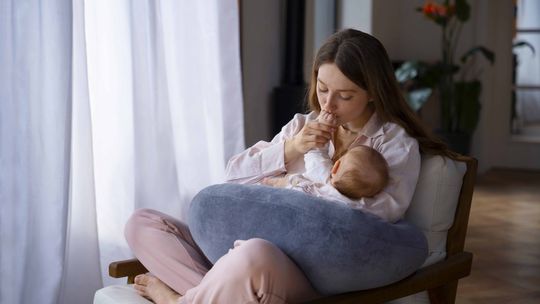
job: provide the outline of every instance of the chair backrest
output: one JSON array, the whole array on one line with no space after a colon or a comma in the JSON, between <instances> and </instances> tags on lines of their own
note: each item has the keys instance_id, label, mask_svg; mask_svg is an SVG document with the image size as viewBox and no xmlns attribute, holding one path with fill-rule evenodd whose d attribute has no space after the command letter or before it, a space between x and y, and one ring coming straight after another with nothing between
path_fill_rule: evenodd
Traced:
<instances>
[{"instance_id":1,"label":"chair backrest","mask_svg":"<svg viewBox=\"0 0 540 304\"><path fill-rule=\"evenodd\" d=\"M454 159L444 158L440 156L428 155L422 155L422 161L421 170L415 193L405 218L423 230L429 244L429 255L423 266L427 266L445 258L446 256L463 250L471 199L476 171L476 160L469 157L461 157Z\"/></svg>"},{"instance_id":2,"label":"chair backrest","mask_svg":"<svg viewBox=\"0 0 540 304\"><path fill-rule=\"evenodd\" d=\"M452 255L458 252L462 252L464 249L466 233L468 225L473 192L476 179L478 161L473 158L464 156L455 160L465 162L467 169L463 179L463 184L460 192L459 199L454 218L454 225L448 230L447 245L446 249L448 255Z\"/></svg>"},{"instance_id":3,"label":"chair backrest","mask_svg":"<svg viewBox=\"0 0 540 304\"><path fill-rule=\"evenodd\" d=\"M462 156L451 159L430 155L423 155L420 175L413 199L405 217L410 222L422 229L428 240L430 254L423 266L432 265L417 271L414 275L393 284L372 289L318 299L309 303L317 304L358 303L381 303L389 301L396 304L407 303L455 303L458 280L471 274L472 254L467 252L463 252L468 221L477 168L477 160L473 158Z\"/></svg>"}]
</instances>

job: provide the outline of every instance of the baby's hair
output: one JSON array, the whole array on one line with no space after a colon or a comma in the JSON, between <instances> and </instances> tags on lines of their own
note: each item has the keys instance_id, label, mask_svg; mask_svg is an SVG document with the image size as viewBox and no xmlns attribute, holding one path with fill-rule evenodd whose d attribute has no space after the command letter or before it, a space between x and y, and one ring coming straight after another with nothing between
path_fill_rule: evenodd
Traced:
<instances>
[{"instance_id":1,"label":"baby's hair","mask_svg":"<svg viewBox=\"0 0 540 304\"><path fill-rule=\"evenodd\" d=\"M346 157L348 162L353 162L352 170L348 170L342 173L339 178L334 182L334 186L344 195L352 199L359 199L362 197L371 197L378 193L388 185L389 179L388 166L386 161L382 155L372 148L365 146L358 146L349 150L342 158Z\"/></svg>"}]
</instances>

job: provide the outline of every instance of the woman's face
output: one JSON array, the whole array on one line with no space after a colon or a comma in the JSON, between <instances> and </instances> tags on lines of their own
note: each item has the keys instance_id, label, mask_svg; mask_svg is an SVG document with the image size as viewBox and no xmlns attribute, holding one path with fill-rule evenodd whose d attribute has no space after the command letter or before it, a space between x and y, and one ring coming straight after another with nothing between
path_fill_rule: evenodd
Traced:
<instances>
[{"instance_id":1,"label":"woman's face","mask_svg":"<svg viewBox=\"0 0 540 304\"><path fill-rule=\"evenodd\" d=\"M325 63L319 67L317 82L317 96L321 109L333 113L336 117L339 125L351 124L351 126L356 126L361 127L368 120L372 113L367 107L369 98L367 91L361 88L345 76L334 63Z\"/></svg>"}]
</instances>

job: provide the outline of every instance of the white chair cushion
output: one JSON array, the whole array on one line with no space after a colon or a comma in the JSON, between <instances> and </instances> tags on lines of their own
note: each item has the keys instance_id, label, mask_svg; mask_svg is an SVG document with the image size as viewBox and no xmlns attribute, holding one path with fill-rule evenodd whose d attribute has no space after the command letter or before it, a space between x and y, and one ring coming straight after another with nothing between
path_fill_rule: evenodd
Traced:
<instances>
[{"instance_id":1,"label":"white chair cushion","mask_svg":"<svg viewBox=\"0 0 540 304\"><path fill-rule=\"evenodd\" d=\"M441 156L423 155L420 174L416 189L410 206L405 216L406 220L414 224L423 231L428 241L429 255L422 267L430 265L442 260L446 257L446 243L447 233L453 222L462 183L463 177L466 171L466 164L462 162L458 162ZM398 304L414 304L429 303L428 293L425 291L387 303Z\"/></svg>"},{"instance_id":2,"label":"white chair cushion","mask_svg":"<svg viewBox=\"0 0 540 304\"><path fill-rule=\"evenodd\" d=\"M96 291L93 304L118 304L122 303L137 304L153 304L149 301L143 297L138 295L134 288L132 284L129 285L114 285L105 287Z\"/></svg>"},{"instance_id":3,"label":"white chair cushion","mask_svg":"<svg viewBox=\"0 0 540 304\"><path fill-rule=\"evenodd\" d=\"M422 161L420 174L414 196L405 216L406 220L414 224L423 231L428 241L429 251L429 255L423 266L429 265L443 259L446 254L446 238L448 230L452 225L463 179L466 169L467 164L438 156L429 155L427 156L422 156Z\"/></svg>"}]
</instances>

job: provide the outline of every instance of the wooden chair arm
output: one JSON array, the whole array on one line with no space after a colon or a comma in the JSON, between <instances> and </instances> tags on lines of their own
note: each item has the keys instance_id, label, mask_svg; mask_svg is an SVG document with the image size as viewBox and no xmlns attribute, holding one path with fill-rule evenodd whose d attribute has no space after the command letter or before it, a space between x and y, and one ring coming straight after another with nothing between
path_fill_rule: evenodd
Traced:
<instances>
[{"instance_id":1,"label":"wooden chair arm","mask_svg":"<svg viewBox=\"0 0 540 304\"><path fill-rule=\"evenodd\" d=\"M121 261L113 262L109 264L109 275L115 278L128 277L128 284L132 284L134 279L136 275L149 272L137 259L130 259Z\"/></svg>"},{"instance_id":2,"label":"wooden chair arm","mask_svg":"<svg viewBox=\"0 0 540 304\"><path fill-rule=\"evenodd\" d=\"M470 274L472 262L472 254L468 252L462 252L453 255L444 260L418 270L416 273L400 281L393 284L373 289L342 294L322 298L308 302L310 304L325 304L329 303L338 304L371 303L381 303L417 293L424 290L434 289L447 283L467 276Z\"/></svg>"},{"instance_id":3,"label":"wooden chair arm","mask_svg":"<svg viewBox=\"0 0 540 304\"><path fill-rule=\"evenodd\" d=\"M310 304L326 304L331 303L340 304L371 303L381 303L410 295L425 290L434 289L451 281L457 280L467 276L470 274L472 262L472 254L468 252L462 252L449 257L445 260L420 269L412 275L400 281L393 284L368 290L353 292L322 298L308 302ZM112 262L109 266L109 275L115 278L128 277L128 284L132 284L136 275L149 272L137 259L131 259L122 261Z\"/></svg>"}]
</instances>

